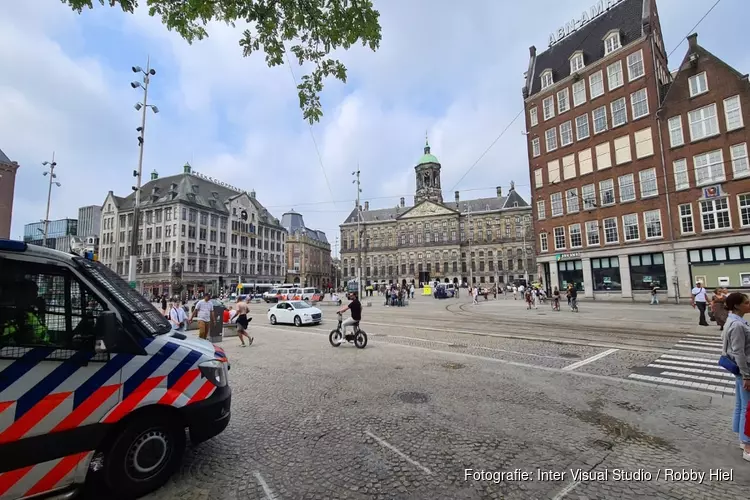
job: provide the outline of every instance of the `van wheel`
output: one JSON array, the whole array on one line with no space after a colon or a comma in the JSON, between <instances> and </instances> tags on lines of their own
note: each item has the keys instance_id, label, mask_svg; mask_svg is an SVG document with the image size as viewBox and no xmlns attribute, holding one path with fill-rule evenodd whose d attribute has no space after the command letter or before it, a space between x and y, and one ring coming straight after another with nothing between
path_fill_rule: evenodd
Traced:
<instances>
[{"instance_id":1,"label":"van wheel","mask_svg":"<svg viewBox=\"0 0 750 500\"><path fill-rule=\"evenodd\" d=\"M185 429L162 413L148 413L135 418L116 436L112 445L105 454L104 463L103 478L111 492L118 498L136 498L160 488L178 468L181 462L186 444Z\"/></svg>"}]
</instances>

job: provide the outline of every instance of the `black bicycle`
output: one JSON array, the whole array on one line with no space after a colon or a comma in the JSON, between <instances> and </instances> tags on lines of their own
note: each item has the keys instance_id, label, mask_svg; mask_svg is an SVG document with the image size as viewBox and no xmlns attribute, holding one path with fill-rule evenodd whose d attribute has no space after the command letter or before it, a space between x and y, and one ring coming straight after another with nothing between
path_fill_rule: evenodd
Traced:
<instances>
[{"instance_id":1,"label":"black bicycle","mask_svg":"<svg viewBox=\"0 0 750 500\"><path fill-rule=\"evenodd\" d=\"M340 312L338 314L338 324L336 328L329 333L329 343L334 347L338 347L342 344L344 340L348 342L353 342L356 347L362 349L366 347L368 340L367 334L359 328L359 320L353 326L353 332L344 336L342 332L342 326L343 318Z\"/></svg>"}]
</instances>

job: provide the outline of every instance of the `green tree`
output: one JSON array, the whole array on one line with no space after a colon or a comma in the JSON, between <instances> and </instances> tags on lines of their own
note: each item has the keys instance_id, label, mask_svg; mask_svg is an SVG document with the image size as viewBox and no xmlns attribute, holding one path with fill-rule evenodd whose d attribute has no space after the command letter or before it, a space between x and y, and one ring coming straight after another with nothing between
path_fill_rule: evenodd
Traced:
<instances>
[{"instance_id":1,"label":"green tree","mask_svg":"<svg viewBox=\"0 0 750 500\"><path fill-rule=\"evenodd\" d=\"M378 10L374 10L372 0L145 0L150 16L160 16L164 25L178 33L189 43L209 36L205 26L211 21L222 21L233 27L238 22L246 21L253 28L243 31L239 44L245 57L259 51L263 51L269 68L286 63L286 41L294 44L289 48L300 64L313 63L313 70L301 78L297 86L300 106L304 116L311 124L320 120L322 113L320 98L325 78L331 76L346 83L347 69L339 60L328 57L331 52L339 48L347 49L358 42L374 51L379 48L381 33ZM139 4L138 0L99 0L100 5L119 6L124 12L133 13ZM95 0L61 0L79 13L85 8L93 9Z\"/></svg>"}]
</instances>

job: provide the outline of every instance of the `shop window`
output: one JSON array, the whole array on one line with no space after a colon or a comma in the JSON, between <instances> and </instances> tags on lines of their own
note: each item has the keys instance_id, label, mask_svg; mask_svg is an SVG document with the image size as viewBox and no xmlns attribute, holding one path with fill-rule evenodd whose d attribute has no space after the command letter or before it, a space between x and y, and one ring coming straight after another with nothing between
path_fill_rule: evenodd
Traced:
<instances>
[{"instance_id":1,"label":"shop window","mask_svg":"<svg viewBox=\"0 0 750 500\"><path fill-rule=\"evenodd\" d=\"M591 259L592 273L592 277L594 285L594 290L599 291L618 291L622 289L620 276L619 261L619 257L607 257Z\"/></svg>"},{"instance_id":2,"label":"shop window","mask_svg":"<svg viewBox=\"0 0 750 500\"><path fill-rule=\"evenodd\" d=\"M572 261L562 261L558 262L558 273L560 290L564 290L570 283L574 284L575 288L580 291L584 291L583 284L583 277L582 260L574 260Z\"/></svg>"},{"instance_id":3,"label":"shop window","mask_svg":"<svg viewBox=\"0 0 750 500\"><path fill-rule=\"evenodd\" d=\"M633 290L650 290L653 286L657 286L662 290L667 290L667 285L666 272L662 253L656 253L654 254L632 255L630 259L631 286Z\"/></svg>"}]
</instances>

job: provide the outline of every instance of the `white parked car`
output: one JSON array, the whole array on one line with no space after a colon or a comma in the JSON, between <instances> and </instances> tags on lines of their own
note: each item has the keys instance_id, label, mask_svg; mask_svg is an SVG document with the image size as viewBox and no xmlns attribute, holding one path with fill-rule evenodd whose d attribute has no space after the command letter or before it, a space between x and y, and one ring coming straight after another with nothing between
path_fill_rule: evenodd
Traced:
<instances>
[{"instance_id":1,"label":"white parked car","mask_svg":"<svg viewBox=\"0 0 750 500\"><path fill-rule=\"evenodd\" d=\"M273 325L281 323L293 324L298 327L307 324L319 324L322 320L322 313L320 309L312 306L304 301L282 301L272 307L268 311L268 316L269 322Z\"/></svg>"}]
</instances>

